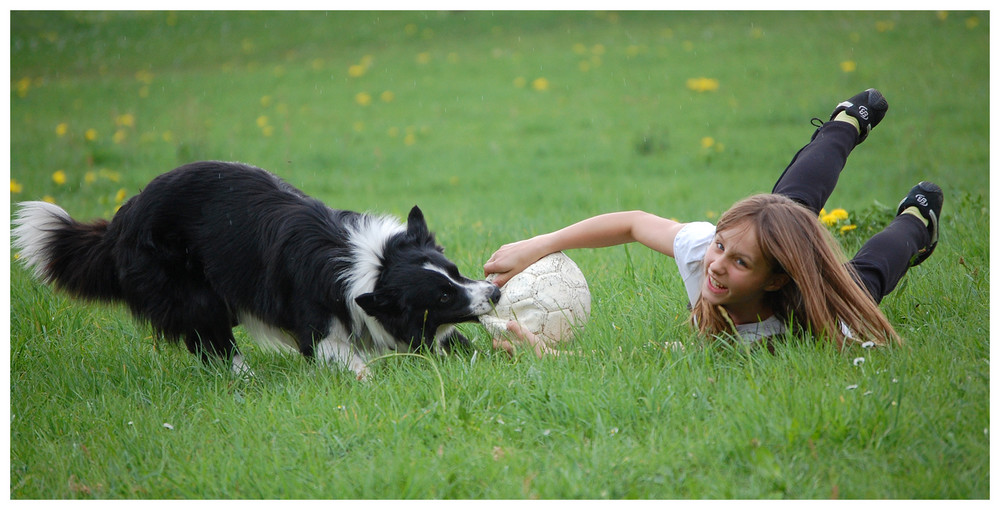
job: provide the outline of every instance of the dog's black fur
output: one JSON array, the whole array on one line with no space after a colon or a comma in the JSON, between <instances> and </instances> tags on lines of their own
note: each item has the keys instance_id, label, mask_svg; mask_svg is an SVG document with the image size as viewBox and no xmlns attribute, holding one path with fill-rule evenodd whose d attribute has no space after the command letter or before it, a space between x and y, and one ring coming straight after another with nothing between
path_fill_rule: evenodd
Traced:
<instances>
[{"instance_id":1,"label":"dog's black fur","mask_svg":"<svg viewBox=\"0 0 1000 510\"><path fill-rule=\"evenodd\" d=\"M243 322L254 337L292 346L304 355L346 365L363 375L365 359L395 349L409 350L424 346L442 350L454 343L469 343L452 325L471 320L488 311L500 296L495 285L464 278L435 242L418 207L412 208L405 227L393 218L329 208L265 170L239 163L201 162L186 165L158 177L121 207L110 222L99 220L88 223L77 222L59 207L39 201L22 204L12 233L23 260L39 277L80 298L125 302L135 316L148 322L168 339L182 339L189 350L206 358L233 358L233 369L244 369L231 328Z\"/></svg>"}]
</instances>

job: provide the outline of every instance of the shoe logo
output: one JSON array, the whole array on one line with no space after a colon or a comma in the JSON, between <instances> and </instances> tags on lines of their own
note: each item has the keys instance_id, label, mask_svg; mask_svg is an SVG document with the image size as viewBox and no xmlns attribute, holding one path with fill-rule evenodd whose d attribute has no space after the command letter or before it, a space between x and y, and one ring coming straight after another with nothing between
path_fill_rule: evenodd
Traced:
<instances>
[{"instance_id":1,"label":"shoe logo","mask_svg":"<svg viewBox=\"0 0 1000 510\"><path fill-rule=\"evenodd\" d=\"M860 106L858 112L859 110L859 114L864 120L868 120L869 114L868 109L864 106Z\"/></svg>"},{"instance_id":2,"label":"shoe logo","mask_svg":"<svg viewBox=\"0 0 1000 510\"><path fill-rule=\"evenodd\" d=\"M927 207L928 205L928 201L926 197L922 194L918 194L914 196L916 200L921 206Z\"/></svg>"}]
</instances>

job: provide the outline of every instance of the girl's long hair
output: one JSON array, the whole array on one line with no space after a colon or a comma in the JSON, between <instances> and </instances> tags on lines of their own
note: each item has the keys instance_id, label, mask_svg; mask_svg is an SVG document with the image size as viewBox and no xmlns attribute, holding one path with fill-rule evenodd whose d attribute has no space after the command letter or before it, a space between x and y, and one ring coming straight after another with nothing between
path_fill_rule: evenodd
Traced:
<instances>
[{"instance_id":1,"label":"girl's long hair","mask_svg":"<svg viewBox=\"0 0 1000 510\"><path fill-rule=\"evenodd\" d=\"M866 289L858 284L852 269L845 265L846 258L841 248L814 214L801 205L784 196L772 194L763 194L749 197L735 204L721 216L716 231L754 227L756 231L758 247L774 272L787 274L791 280L776 291L766 293L767 305L783 323L791 325L796 334L810 333L817 338L834 340L841 347L847 339L840 324L847 326L855 342L871 341L878 345L903 342ZM701 333L709 337L725 333L736 335L733 324L723 310L699 298L692 310L692 321Z\"/></svg>"}]
</instances>

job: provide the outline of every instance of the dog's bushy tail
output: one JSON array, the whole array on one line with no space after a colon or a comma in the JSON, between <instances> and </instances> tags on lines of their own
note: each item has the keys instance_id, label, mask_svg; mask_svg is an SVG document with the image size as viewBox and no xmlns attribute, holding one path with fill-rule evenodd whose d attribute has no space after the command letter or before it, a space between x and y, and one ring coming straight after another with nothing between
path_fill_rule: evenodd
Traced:
<instances>
[{"instance_id":1,"label":"dog's bushy tail","mask_svg":"<svg viewBox=\"0 0 1000 510\"><path fill-rule=\"evenodd\" d=\"M68 213L58 206L45 202L23 202L20 207L13 222L12 239L18 258L40 279L81 298L108 301L122 297L112 252L112 242L107 235L109 223L105 220L82 223L72 219Z\"/></svg>"}]
</instances>

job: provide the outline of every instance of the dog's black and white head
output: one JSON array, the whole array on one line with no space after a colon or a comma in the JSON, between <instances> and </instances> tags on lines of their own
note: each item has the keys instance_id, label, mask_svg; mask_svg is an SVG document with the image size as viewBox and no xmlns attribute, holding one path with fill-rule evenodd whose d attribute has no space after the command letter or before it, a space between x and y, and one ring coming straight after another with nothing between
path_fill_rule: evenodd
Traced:
<instances>
[{"instance_id":1,"label":"dog's black and white head","mask_svg":"<svg viewBox=\"0 0 1000 510\"><path fill-rule=\"evenodd\" d=\"M422 213L417 206L410 211L405 231L389 237L384 246L380 258L381 268L372 290L355 298L356 303L369 315L375 318L383 329L399 342L406 343L412 350L422 346L447 349L454 342L467 342L452 326L457 323L473 321L479 316L490 311L501 295L499 289L489 282L469 279L461 275L456 265L444 256L442 248L436 244L433 234L428 229Z\"/></svg>"}]
</instances>

